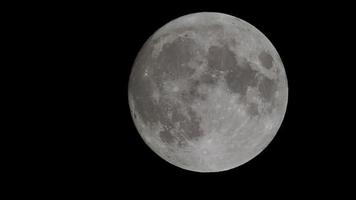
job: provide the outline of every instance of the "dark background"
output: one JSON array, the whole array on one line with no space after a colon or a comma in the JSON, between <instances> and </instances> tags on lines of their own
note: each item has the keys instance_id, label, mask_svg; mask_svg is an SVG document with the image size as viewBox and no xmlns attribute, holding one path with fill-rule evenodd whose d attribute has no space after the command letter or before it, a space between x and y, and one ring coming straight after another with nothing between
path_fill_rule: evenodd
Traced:
<instances>
[{"instance_id":1,"label":"dark background","mask_svg":"<svg viewBox=\"0 0 356 200\"><path fill-rule=\"evenodd\" d=\"M262 190L277 196L282 190L290 195L301 195L321 192L327 188L333 188L342 176L338 169L345 162L337 147L344 139L342 126L334 127L340 118L336 113L350 100L344 98L345 86L350 80L339 77L339 73L345 73L341 59L337 59L342 48L336 47L341 43L345 43L349 31L344 29L349 13L346 5L293 3L260 4L256 2L246 3L238 2L228 3L216 1L212 3L174 2L145 3L141 2L121 3L44 4L20 5L26 12L17 19L18 23L11 26L20 27L18 31L13 31L23 52L30 52L24 59L30 65L20 72L25 76L31 74L31 81L23 86L28 93L25 107L30 111L24 117L32 120L27 127L33 134L22 137L23 142L32 141L29 149L21 152L21 157L26 159L21 166L28 166L22 171L28 182L39 179L44 185L53 183L63 190L88 192L101 191L107 194L113 194L135 190L132 194L139 193L144 187L154 194L163 192L168 188L172 195L195 191L206 193L213 191L222 193L251 191L251 195ZM287 75L289 87L289 94L287 110L283 123L274 139L264 151L249 162L235 169L218 173L195 173L175 167L162 159L152 151L143 141L136 130L130 115L127 94L129 75L136 56L145 41L160 27L172 20L186 14L203 11L220 12L232 15L242 19L253 25L268 37L281 56Z\"/></svg>"}]
</instances>

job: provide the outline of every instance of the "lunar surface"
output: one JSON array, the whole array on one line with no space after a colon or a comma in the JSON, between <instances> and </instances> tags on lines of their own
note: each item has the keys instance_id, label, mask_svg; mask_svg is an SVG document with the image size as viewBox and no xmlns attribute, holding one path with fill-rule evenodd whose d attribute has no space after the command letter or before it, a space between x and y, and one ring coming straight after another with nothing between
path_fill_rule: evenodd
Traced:
<instances>
[{"instance_id":1,"label":"lunar surface","mask_svg":"<svg viewBox=\"0 0 356 200\"><path fill-rule=\"evenodd\" d=\"M133 120L138 131L147 145L162 158L175 166L188 170L199 172L215 172L228 170L239 166L249 161L257 155L270 143L280 127L285 114L288 96L288 89L286 73L280 57L271 42L258 30L250 24L238 18L226 14L205 12L186 15L171 21L155 32L146 42L138 54L131 72L128 91L129 104Z\"/></svg>"}]
</instances>

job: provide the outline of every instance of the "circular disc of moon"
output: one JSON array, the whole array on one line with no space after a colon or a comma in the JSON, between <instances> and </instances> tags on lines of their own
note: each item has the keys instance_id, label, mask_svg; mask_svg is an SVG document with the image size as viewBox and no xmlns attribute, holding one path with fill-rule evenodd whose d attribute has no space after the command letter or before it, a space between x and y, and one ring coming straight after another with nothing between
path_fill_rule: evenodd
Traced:
<instances>
[{"instance_id":1,"label":"circular disc of moon","mask_svg":"<svg viewBox=\"0 0 356 200\"><path fill-rule=\"evenodd\" d=\"M188 170L199 172L215 172L228 170L239 166L247 162L256 156L270 143L280 127L286 111L288 95L288 86L285 70L281 60L276 50L270 41L258 30L250 24L238 18L220 13L205 12L185 15L170 22L159 29L147 40L138 54L131 72L128 91L129 104L133 120L138 131L147 145L162 158L175 166Z\"/></svg>"}]
</instances>

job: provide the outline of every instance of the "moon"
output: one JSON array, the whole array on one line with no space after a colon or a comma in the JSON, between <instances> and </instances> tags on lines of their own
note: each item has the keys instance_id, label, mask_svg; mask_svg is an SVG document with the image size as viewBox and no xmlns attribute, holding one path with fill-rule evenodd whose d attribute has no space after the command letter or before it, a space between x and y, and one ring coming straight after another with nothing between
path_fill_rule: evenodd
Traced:
<instances>
[{"instance_id":1,"label":"moon","mask_svg":"<svg viewBox=\"0 0 356 200\"><path fill-rule=\"evenodd\" d=\"M146 144L159 156L170 163L183 169L198 172L218 172L232 169L242 165L255 157L265 149L275 136L283 120L286 110L288 98L288 87L286 74L280 56L270 41L256 28L250 24L238 18L226 14L209 12L203 12L186 15L173 20L156 31L145 43L139 52L136 58L130 74L128 90L128 99L132 117L136 128Z\"/></svg>"}]
</instances>

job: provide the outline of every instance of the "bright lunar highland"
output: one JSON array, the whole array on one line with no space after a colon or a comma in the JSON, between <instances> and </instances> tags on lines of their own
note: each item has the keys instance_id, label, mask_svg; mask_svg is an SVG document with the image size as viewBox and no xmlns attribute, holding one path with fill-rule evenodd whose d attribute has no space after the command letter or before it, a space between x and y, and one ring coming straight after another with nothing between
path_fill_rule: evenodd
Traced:
<instances>
[{"instance_id":1,"label":"bright lunar highland","mask_svg":"<svg viewBox=\"0 0 356 200\"><path fill-rule=\"evenodd\" d=\"M286 73L280 57L273 45L260 31L250 24L238 18L220 13L203 12L183 16L168 23L159 29L147 40L138 54L130 75L128 91L129 104L133 120L139 133L147 145L162 158L175 166L188 170L199 172L215 172L228 170L239 166L247 162L259 154L272 140L276 134L283 120L286 110L288 98L288 87Z\"/></svg>"}]
</instances>

